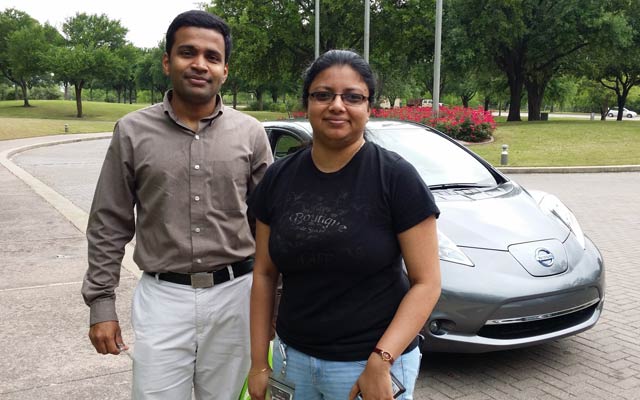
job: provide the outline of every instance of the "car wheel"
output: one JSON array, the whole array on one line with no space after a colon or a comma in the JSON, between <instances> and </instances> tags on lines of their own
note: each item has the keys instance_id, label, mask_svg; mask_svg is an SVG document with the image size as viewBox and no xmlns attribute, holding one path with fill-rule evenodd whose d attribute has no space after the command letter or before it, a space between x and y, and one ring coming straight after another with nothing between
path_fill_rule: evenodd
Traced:
<instances>
[{"instance_id":1,"label":"car wheel","mask_svg":"<svg viewBox=\"0 0 640 400\"><path fill-rule=\"evenodd\" d=\"M632 118L633 117L632 114L627 114L628 119L629 118Z\"/></svg>"},{"instance_id":2,"label":"car wheel","mask_svg":"<svg viewBox=\"0 0 640 400\"><path fill-rule=\"evenodd\" d=\"M614 116L611 112L610 114L609 112L608 117L613 117Z\"/></svg>"}]
</instances>

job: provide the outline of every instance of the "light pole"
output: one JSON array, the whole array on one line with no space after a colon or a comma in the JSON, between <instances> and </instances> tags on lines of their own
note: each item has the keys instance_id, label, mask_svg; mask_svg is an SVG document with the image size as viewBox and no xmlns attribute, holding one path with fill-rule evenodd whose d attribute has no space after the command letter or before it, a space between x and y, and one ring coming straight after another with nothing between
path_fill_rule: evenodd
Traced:
<instances>
[{"instance_id":1,"label":"light pole","mask_svg":"<svg viewBox=\"0 0 640 400\"><path fill-rule=\"evenodd\" d=\"M369 48L370 26L370 0L365 0L364 21L364 57L365 61L369 62Z\"/></svg>"},{"instance_id":2,"label":"light pole","mask_svg":"<svg viewBox=\"0 0 640 400\"><path fill-rule=\"evenodd\" d=\"M441 50L441 41L442 19L442 0L436 0L436 17L435 38L434 61L434 71L433 94L433 116L437 118L439 113L439 99L440 95L439 91L440 79Z\"/></svg>"},{"instance_id":3,"label":"light pole","mask_svg":"<svg viewBox=\"0 0 640 400\"><path fill-rule=\"evenodd\" d=\"M319 56L320 38L320 0L315 0L315 56L316 60Z\"/></svg>"}]
</instances>

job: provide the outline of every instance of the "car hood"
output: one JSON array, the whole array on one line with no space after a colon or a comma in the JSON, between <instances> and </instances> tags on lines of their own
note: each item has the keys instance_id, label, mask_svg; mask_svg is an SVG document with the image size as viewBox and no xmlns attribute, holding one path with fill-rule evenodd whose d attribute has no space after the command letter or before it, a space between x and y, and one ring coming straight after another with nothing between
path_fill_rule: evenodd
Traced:
<instances>
[{"instance_id":1,"label":"car hood","mask_svg":"<svg viewBox=\"0 0 640 400\"><path fill-rule=\"evenodd\" d=\"M432 190L441 213L438 222L438 228L458 246L506 251L510 245L552 239L564 242L570 233L569 229L552 216L544 212L530 194L514 182L510 181L493 188L483 188Z\"/></svg>"}]
</instances>

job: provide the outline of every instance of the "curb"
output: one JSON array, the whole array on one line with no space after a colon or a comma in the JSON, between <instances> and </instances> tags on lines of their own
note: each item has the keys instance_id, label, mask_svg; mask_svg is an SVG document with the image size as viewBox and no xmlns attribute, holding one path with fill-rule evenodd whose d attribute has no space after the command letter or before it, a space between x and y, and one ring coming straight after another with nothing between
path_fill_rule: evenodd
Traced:
<instances>
[{"instance_id":1,"label":"curb","mask_svg":"<svg viewBox=\"0 0 640 400\"><path fill-rule=\"evenodd\" d=\"M553 167L494 167L504 174L533 173L608 173L631 172L640 172L640 165L621 165L617 166L575 166Z\"/></svg>"},{"instance_id":2,"label":"curb","mask_svg":"<svg viewBox=\"0 0 640 400\"><path fill-rule=\"evenodd\" d=\"M105 135L43 142L31 144L11 149L0 151L0 164L22 181L52 206L84 235L88 221L88 213L57 192L47 185L13 162L10 158L15 155L28 150L62 144L73 143L84 141L105 139L111 137L111 134ZM138 278L140 278L142 272L133 260L133 254L134 246L130 243L125 246L125 252L121 266Z\"/></svg>"}]
</instances>

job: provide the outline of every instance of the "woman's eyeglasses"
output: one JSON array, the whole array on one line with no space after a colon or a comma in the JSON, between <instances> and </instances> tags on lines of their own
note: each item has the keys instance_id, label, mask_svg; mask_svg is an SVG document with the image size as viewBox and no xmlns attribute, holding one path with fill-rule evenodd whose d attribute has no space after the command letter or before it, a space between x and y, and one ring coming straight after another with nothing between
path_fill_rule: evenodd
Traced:
<instances>
[{"instance_id":1,"label":"woman's eyeglasses","mask_svg":"<svg viewBox=\"0 0 640 400\"><path fill-rule=\"evenodd\" d=\"M335 100L336 96L340 96L342 101L345 105L354 106L363 104L367 100L367 97L361 94L355 93L334 93L326 91L319 91L308 94L310 98L317 103L322 104L327 104L331 103Z\"/></svg>"}]
</instances>

